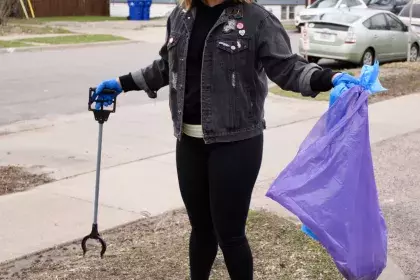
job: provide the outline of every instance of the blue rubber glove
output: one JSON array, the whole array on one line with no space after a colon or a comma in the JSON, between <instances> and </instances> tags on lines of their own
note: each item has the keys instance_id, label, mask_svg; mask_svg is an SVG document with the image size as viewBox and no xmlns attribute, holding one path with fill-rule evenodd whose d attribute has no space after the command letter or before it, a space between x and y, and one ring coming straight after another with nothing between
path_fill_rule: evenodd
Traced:
<instances>
[{"instance_id":1,"label":"blue rubber glove","mask_svg":"<svg viewBox=\"0 0 420 280\"><path fill-rule=\"evenodd\" d=\"M100 102L96 102L95 106L96 110L100 110L101 108L102 102L104 106L108 106L112 105L114 98L120 94L123 90L121 86L117 80L116 79L112 79L110 80L106 80L100 83L97 87L95 92L92 96L92 100L95 101L102 101ZM114 95L109 93L105 94L102 92L106 89L107 89L115 91Z\"/></svg>"},{"instance_id":2,"label":"blue rubber glove","mask_svg":"<svg viewBox=\"0 0 420 280\"><path fill-rule=\"evenodd\" d=\"M330 107L334 103L341 94L353 86L359 84L359 80L355 77L350 75L347 73L342 73L338 75L333 79L333 84L334 88L332 90L330 94Z\"/></svg>"},{"instance_id":3,"label":"blue rubber glove","mask_svg":"<svg viewBox=\"0 0 420 280\"><path fill-rule=\"evenodd\" d=\"M341 73L337 75L333 78L333 85L336 86L339 84L344 84L349 85L354 84L358 84L358 82L359 82L357 78L347 73Z\"/></svg>"}]
</instances>

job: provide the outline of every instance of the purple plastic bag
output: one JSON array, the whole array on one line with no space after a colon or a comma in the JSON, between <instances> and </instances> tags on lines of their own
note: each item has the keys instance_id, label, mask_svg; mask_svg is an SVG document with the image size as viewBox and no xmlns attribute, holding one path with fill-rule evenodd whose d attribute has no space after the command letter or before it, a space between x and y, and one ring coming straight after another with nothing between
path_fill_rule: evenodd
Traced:
<instances>
[{"instance_id":1,"label":"purple plastic bag","mask_svg":"<svg viewBox=\"0 0 420 280\"><path fill-rule=\"evenodd\" d=\"M301 145L295 158L279 175L267 192L267 196L277 202L297 216L316 236L332 257L338 269L347 280L376 280L386 266L387 260L387 228L379 204L370 147L368 113L368 97L370 92L359 86L353 86L341 95L317 123Z\"/></svg>"}]
</instances>

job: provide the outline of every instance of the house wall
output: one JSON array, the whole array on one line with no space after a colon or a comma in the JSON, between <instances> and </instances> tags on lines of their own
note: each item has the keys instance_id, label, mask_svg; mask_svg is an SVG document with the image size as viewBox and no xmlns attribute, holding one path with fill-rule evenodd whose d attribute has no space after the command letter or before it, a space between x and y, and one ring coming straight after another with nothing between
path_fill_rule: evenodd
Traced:
<instances>
[{"instance_id":1,"label":"house wall","mask_svg":"<svg viewBox=\"0 0 420 280\"><path fill-rule=\"evenodd\" d=\"M268 10L272 12L279 20L284 21L293 20L295 15L305 8L305 0L284 0L280 1L276 0L261 0L257 2L262 5ZM162 17L166 16L171 12L175 5L175 1L167 0L153 0L153 3L151 7L150 16L151 18ZM129 9L126 0L111 0L110 5L110 15L113 17L128 17Z\"/></svg>"}]
</instances>

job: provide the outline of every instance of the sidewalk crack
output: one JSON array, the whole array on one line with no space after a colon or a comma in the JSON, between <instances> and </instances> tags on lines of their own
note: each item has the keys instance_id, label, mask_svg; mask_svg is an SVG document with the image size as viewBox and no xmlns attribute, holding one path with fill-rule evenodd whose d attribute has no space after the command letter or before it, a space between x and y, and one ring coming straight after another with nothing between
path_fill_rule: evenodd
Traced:
<instances>
[{"instance_id":1,"label":"sidewalk crack","mask_svg":"<svg viewBox=\"0 0 420 280\"><path fill-rule=\"evenodd\" d=\"M107 204L99 203L98 206L99 206L111 209L116 210L122 211L135 214L139 214L146 218L150 217L151 215L149 212L145 211L137 212L139 211L130 210L119 207L117 207ZM93 201L86 199L69 195L68 195L55 192L51 194L58 196L63 196L72 199L88 203L93 205L94 203Z\"/></svg>"}]
</instances>

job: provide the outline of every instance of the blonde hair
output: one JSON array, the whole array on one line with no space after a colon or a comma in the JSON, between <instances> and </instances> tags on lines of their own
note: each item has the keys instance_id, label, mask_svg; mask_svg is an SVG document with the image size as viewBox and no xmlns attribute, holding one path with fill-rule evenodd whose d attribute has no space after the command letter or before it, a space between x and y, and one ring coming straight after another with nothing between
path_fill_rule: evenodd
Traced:
<instances>
[{"instance_id":1,"label":"blonde hair","mask_svg":"<svg viewBox=\"0 0 420 280\"><path fill-rule=\"evenodd\" d=\"M192 7L193 1L202 1L200 0L179 0L179 5L183 8L187 10L190 10ZM232 0L236 3L247 3L249 4L253 2L253 0ZM202 0L204 1L206 0Z\"/></svg>"}]
</instances>

